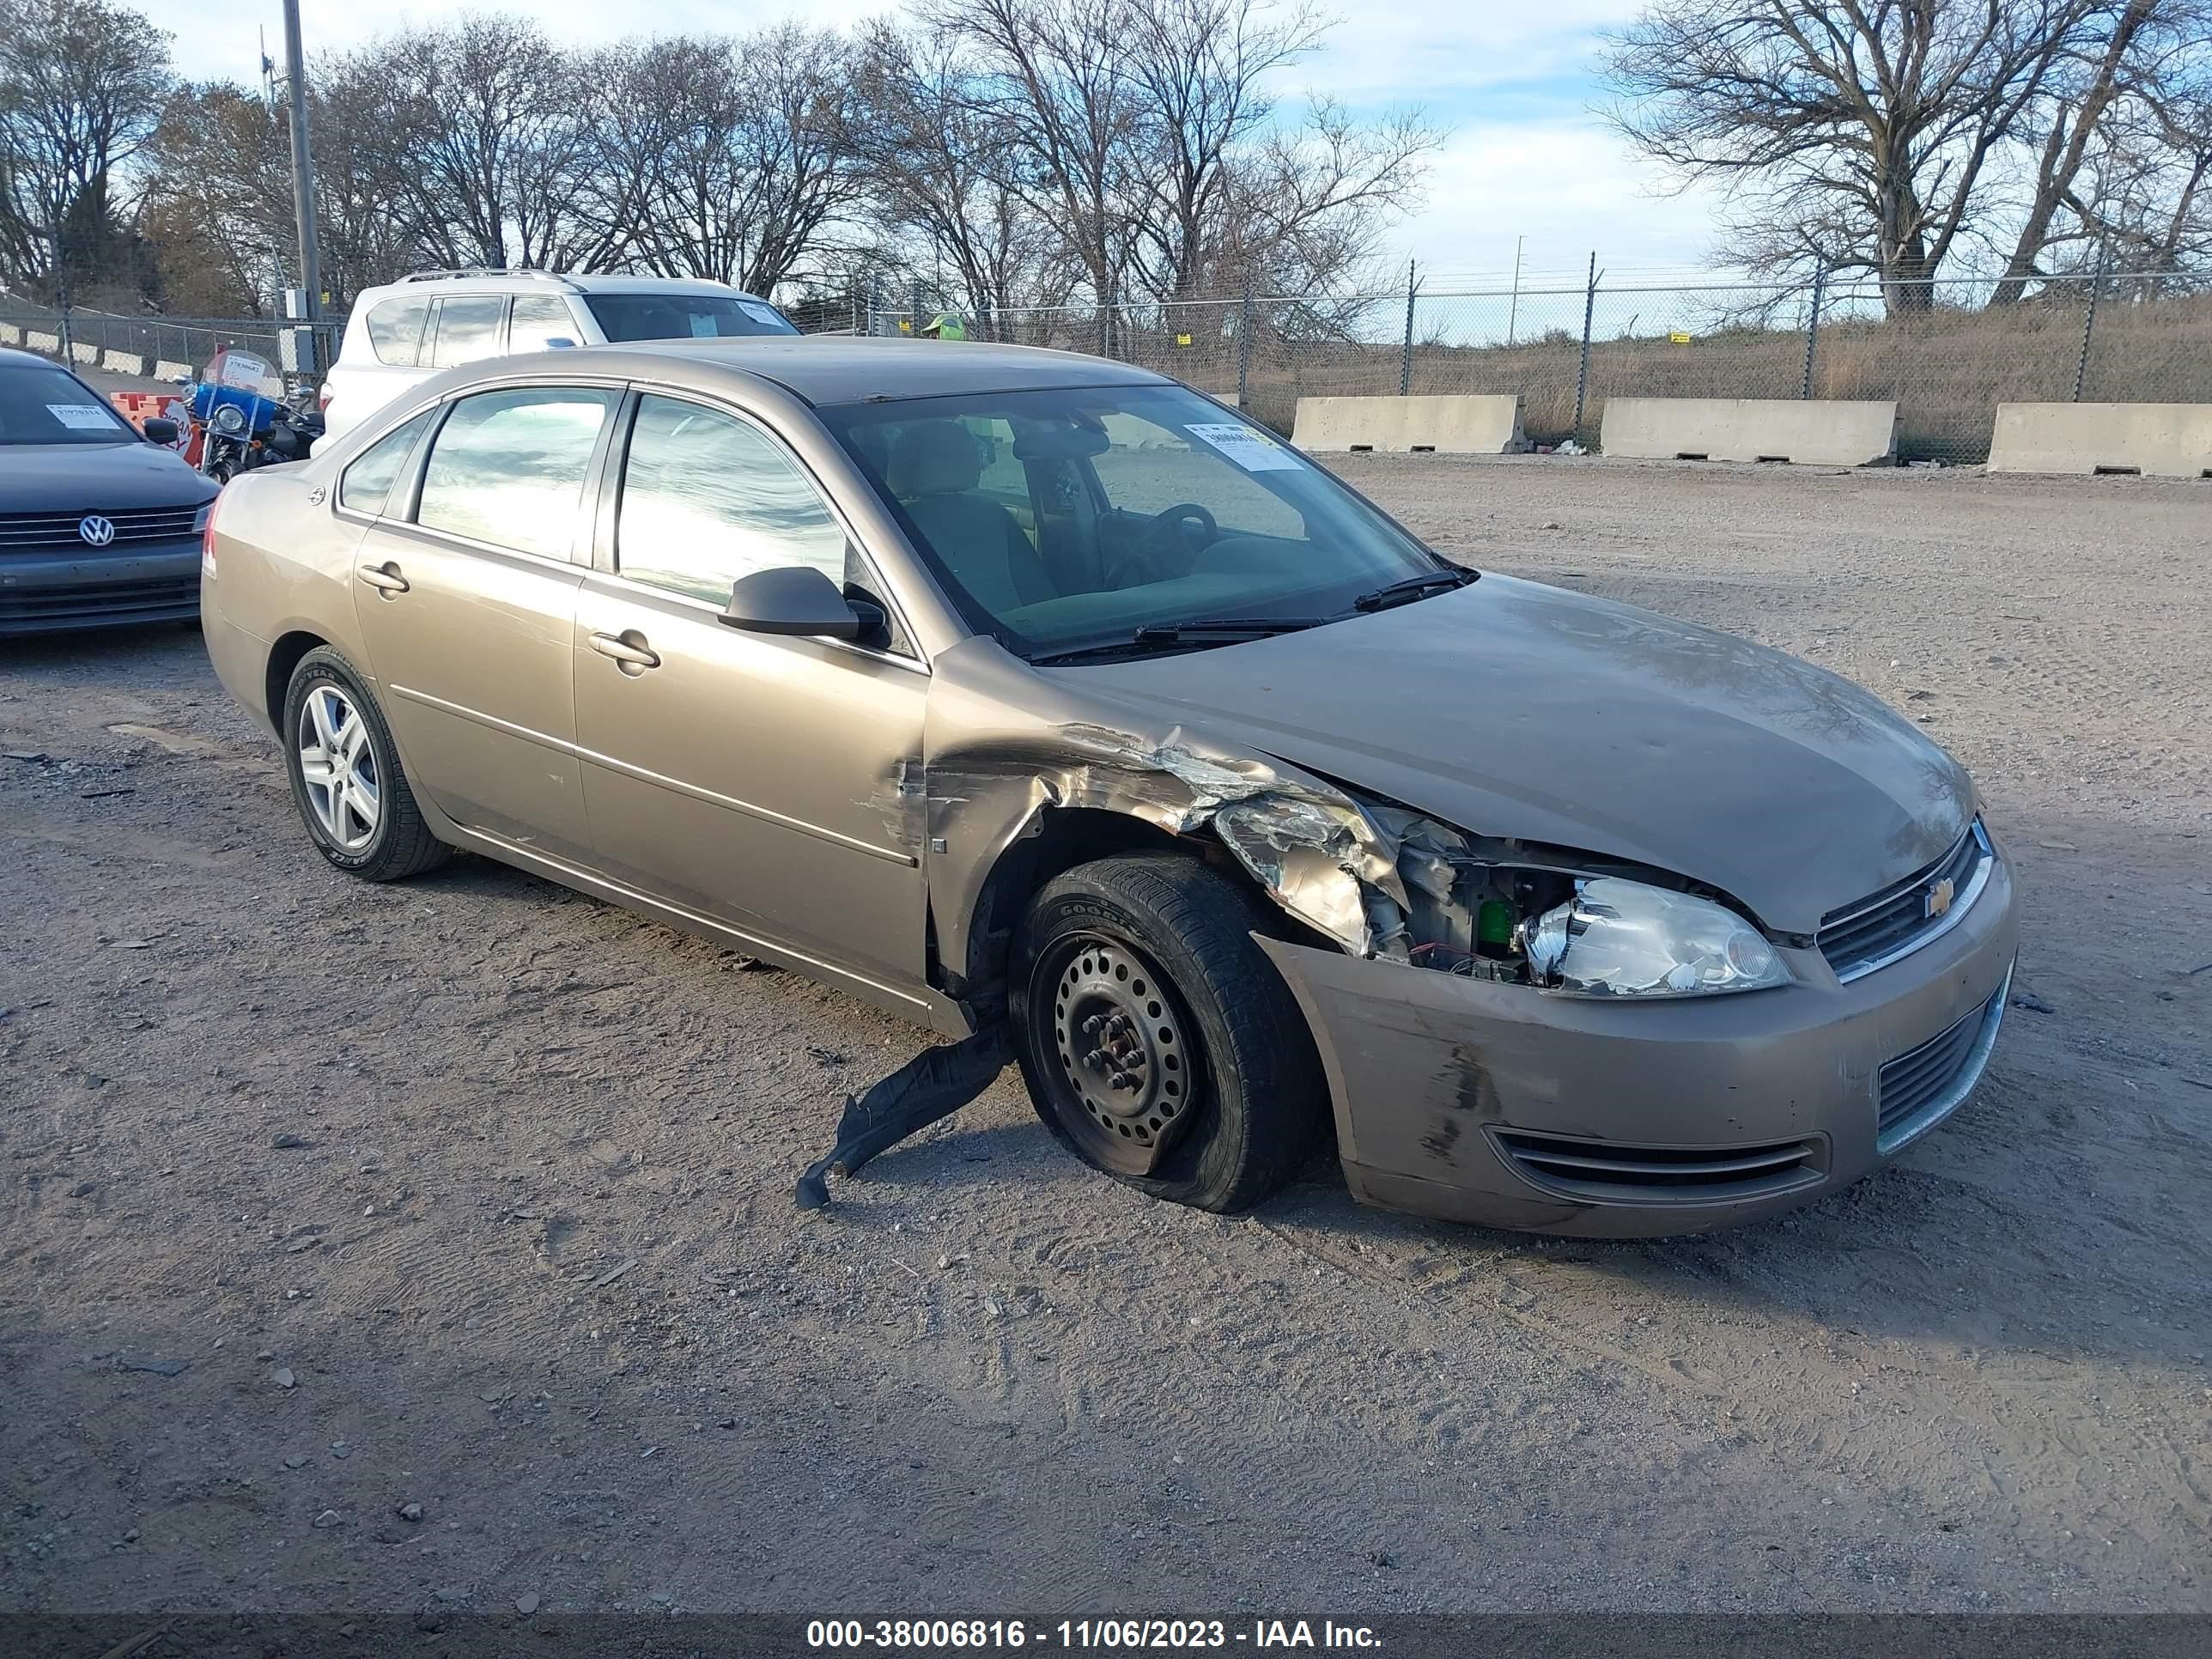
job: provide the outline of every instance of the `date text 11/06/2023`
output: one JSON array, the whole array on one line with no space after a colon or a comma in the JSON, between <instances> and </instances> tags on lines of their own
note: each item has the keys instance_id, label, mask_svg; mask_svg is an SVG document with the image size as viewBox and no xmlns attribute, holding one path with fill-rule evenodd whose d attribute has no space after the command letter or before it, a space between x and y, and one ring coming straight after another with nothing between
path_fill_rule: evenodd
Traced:
<instances>
[{"instance_id":1,"label":"date text 11/06/2023","mask_svg":"<svg viewBox=\"0 0 2212 1659\"><path fill-rule=\"evenodd\" d=\"M902 1650L934 1651L960 1649L1040 1649L1101 1652L1192 1649L1376 1649L1382 1646L1381 1636L1369 1626L1304 1619L1257 1619L1246 1623L1215 1619L1172 1620L1115 1619L1048 1621L1007 1619L810 1620L805 1631L808 1646L825 1650Z\"/></svg>"}]
</instances>

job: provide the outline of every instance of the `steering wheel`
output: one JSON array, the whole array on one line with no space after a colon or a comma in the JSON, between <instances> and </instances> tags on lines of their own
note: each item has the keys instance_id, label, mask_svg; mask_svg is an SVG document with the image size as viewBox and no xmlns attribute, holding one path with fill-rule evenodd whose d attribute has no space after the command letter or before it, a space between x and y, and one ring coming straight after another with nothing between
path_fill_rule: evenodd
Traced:
<instances>
[{"instance_id":1,"label":"steering wheel","mask_svg":"<svg viewBox=\"0 0 2212 1659\"><path fill-rule=\"evenodd\" d=\"M1187 574L1199 553L1220 537L1219 526L1213 514L1202 505L1182 501L1156 514L1136 543L1105 573L1110 587L1136 586Z\"/></svg>"}]
</instances>

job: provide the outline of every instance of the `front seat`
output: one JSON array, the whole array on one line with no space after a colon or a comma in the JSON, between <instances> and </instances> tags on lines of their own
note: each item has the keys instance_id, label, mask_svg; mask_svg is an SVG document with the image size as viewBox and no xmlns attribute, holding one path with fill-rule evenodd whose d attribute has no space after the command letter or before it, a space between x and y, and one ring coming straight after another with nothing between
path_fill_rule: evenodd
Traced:
<instances>
[{"instance_id":1,"label":"front seat","mask_svg":"<svg viewBox=\"0 0 2212 1659\"><path fill-rule=\"evenodd\" d=\"M1059 597L1035 550L1011 512L975 490L983 470L980 447L968 429L952 418L915 422L900 431L891 448L885 481L951 576L986 610L997 614Z\"/></svg>"}]
</instances>

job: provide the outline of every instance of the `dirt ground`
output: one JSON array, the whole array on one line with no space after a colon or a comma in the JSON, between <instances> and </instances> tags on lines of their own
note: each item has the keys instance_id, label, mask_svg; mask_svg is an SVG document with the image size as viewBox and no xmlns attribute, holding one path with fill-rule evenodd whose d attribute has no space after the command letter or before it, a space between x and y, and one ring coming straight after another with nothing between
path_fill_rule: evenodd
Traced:
<instances>
[{"instance_id":1,"label":"dirt ground","mask_svg":"<svg viewBox=\"0 0 2212 1659\"><path fill-rule=\"evenodd\" d=\"M1425 458L1357 459L1347 473L1437 544L1487 566L1597 590L1747 634L1851 674L1918 717L1972 767L2024 880L2019 994L1986 1085L1954 1122L1877 1177L1788 1219L1683 1242L1556 1243L1362 1211L1322 1170L1249 1217L1224 1220L1146 1202L1059 1153L1010 1078L926 1139L883 1157L819 1216L793 1212L792 1179L825 1144L841 1097L908 1055L919 1036L849 999L473 859L409 885L372 888L331 872L296 825L270 741L220 694L192 632L172 629L0 647L0 1610L509 1608L1102 1613L1574 1608L2084 1610L2212 1608L2212 484Z\"/></svg>"}]
</instances>

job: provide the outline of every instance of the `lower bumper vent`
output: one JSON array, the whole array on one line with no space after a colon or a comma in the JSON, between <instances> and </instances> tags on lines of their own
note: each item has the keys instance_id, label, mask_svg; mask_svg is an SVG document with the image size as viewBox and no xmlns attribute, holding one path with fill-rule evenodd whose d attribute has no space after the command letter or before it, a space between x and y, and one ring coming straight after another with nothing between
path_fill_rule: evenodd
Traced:
<instances>
[{"instance_id":1,"label":"lower bumper vent","mask_svg":"<svg viewBox=\"0 0 2212 1659\"><path fill-rule=\"evenodd\" d=\"M1876 1145L1878 1152L1887 1156L1942 1121L1963 1103L1980 1077L1994 1044L2002 1019L2010 975L2003 986L1985 1003L1933 1038L1885 1063L1881 1068Z\"/></svg>"},{"instance_id":2,"label":"lower bumper vent","mask_svg":"<svg viewBox=\"0 0 2212 1659\"><path fill-rule=\"evenodd\" d=\"M1524 1178L1549 1191L1585 1202L1626 1205L1700 1205L1755 1200L1786 1193L1819 1182L1826 1174L1826 1142L1815 1138L1748 1146L1686 1148L1640 1146L1613 1142L1573 1139L1507 1129L1493 1129L1491 1135L1502 1155Z\"/></svg>"}]
</instances>

